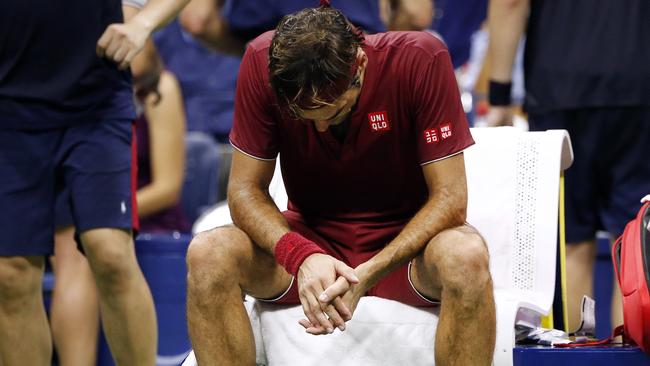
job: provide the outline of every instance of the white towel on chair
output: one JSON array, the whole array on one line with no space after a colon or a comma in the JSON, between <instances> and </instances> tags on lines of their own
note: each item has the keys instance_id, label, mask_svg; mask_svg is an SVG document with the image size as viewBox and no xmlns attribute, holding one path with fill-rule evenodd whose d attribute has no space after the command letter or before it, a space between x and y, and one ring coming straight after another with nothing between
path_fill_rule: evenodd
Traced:
<instances>
[{"instance_id":1,"label":"white towel on chair","mask_svg":"<svg viewBox=\"0 0 650 366\"><path fill-rule=\"evenodd\" d=\"M438 308L417 308L405 305L398 302L374 297L362 297L352 319L348 322L344 333L337 330L331 335L315 336L306 333L303 327L298 324L298 320L305 317L300 306L280 306L258 302L255 307L260 314L260 320L262 339L268 365L296 366L323 365L347 366L370 365L433 365L435 330L438 319Z\"/></svg>"},{"instance_id":2,"label":"white towel on chair","mask_svg":"<svg viewBox=\"0 0 650 366\"><path fill-rule=\"evenodd\" d=\"M343 332L336 330L332 335L314 336L306 333L303 327L298 324L298 320L304 318L301 306L283 306L264 303L257 301L251 314L256 337L261 336L262 340L256 339L258 351L257 363L262 364L259 347L263 346L268 366L328 366L390 365L429 366L434 364L434 351L435 331L438 320L438 308L416 308L394 301L373 297L363 297L359 303L352 320L347 323L347 329ZM196 366L196 361L192 353L182 366ZM255 324L255 314L259 314L259 324ZM261 333L255 329L256 325L260 327Z\"/></svg>"}]
</instances>

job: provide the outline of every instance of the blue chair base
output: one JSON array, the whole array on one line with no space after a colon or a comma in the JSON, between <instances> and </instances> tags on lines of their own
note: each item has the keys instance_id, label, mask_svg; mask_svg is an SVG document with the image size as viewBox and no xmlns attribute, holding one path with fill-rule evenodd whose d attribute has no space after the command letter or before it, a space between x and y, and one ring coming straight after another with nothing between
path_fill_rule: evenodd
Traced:
<instances>
[{"instance_id":1,"label":"blue chair base","mask_svg":"<svg viewBox=\"0 0 650 366\"><path fill-rule=\"evenodd\" d=\"M636 346L611 345L609 346L589 347L568 349L564 348L557 348L541 346L516 346L513 352L514 366L577 366L581 365L598 366L645 366L650 365L650 356L646 355Z\"/></svg>"}]
</instances>

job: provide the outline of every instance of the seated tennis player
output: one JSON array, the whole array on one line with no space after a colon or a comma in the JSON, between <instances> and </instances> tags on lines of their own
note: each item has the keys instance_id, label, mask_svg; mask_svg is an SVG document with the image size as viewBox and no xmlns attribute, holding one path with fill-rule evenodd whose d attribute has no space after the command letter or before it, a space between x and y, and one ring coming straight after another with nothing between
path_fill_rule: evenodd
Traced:
<instances>
[{"instance_id":1,"label":"seated tennis player","mask_svg":"<svg viewBox=\"0 0 650 366\"><path fill-rule=\"evenodd\" d=\"M234 124L230 137L234 152L228 191L229 205L234 224L199 234L192 242L188 253L188 317L192 341L199 365L255 365L255 347L251 327L242 300L242 293L277 304L301 304L306 317L296 325L317 336L344 330L361 296L372 295L420 307L441 306L435 346L437 365L490 365L495 341L495 310L487 247L480 234L466 222L467 192L463 150L474 144L461 104L449 54L441 40L422 32L394 32L365 36L324 0L319 8L307 9L284 17L275 30L261 35L248 45L238 76ZM267 192L279 154L290 208L280 213Z\"/></svg>"}]
</instances>

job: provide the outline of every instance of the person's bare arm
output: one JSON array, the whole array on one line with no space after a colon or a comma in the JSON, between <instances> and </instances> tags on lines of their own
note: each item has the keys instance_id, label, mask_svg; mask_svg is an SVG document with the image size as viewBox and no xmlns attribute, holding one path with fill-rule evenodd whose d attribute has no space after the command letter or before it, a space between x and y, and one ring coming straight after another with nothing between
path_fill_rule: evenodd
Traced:
<instances>
[{"instance_id":1,"label":"person's bare arm","mask_svg":"<svg viewBox=\"0 0 650 366\"><path fill-rule=\"evenodd\" d=\"M489 79L501 83L507 83L511 82L513 66L519 43L526 27L529 9L529 0L491 0L488 9L489 51ZM511 125L513 113L511 106L491 106L488 118L488 125L492 126L505 125Z\"/></svg>"},{"instance_id":2,"label":"person's bare arm","mask_svg":"<svg viewBox=\"0 0 650 366\"><path fill-rule=\"evenodd\" d=\"M284 234L290 231L289 225L272 200L268 192L268 187L274 172L275 161L269 161L259 160L248 156L234 148L228 188L228 202L232 218L235 225L247 233L252 240L270 255L274 255L276 244ZM318 301L318 295L326 288L333 283L338 276L353 284L357 282L353 269L333 257L323 254L312 254L304 260L298 272L297 277L300 299L305 314L311 323L317 325L311 333L318 334L332 333L334 325L344 330L346 321L352 316L342 305L340 298L332 305L321 305ZM328 313L330 320L324 315L324 310Z\"/></svg>"},{"instance_id":3,"label":"person's bare arm","mask_svg":"<svg viewBox=\"0 0 650 366\"><path fill-rule=\"evenodd\" d=\"M429 27L432 23L434 12L434 4L433 0L380 0L380 9L382 14L382 18L386 23L388 30L395 31L400 31L423 30Z\"/></svg>"},{"instance_id":4,"label":"person's bare arm","mask_svg":"<svg viewBox=\"0 0 650 366\"><path fill-rule=\"evenodd\" d=\"M109 25L98 41L96 49L97 54L101 57L107 57L120 65L120 68L124 69L128 67L130 62L143 47L147 38L151 35L152 32L166 24L177 15L189 0L149 0L145 6L136 14L129 19L124 23L117 23Z\"/></svg>"},{"instance_id":5,"label":"person's bare arm","mask_svg":"<svg viewBox=\"0 0 650 366\"><path fill-rule=\"evenodd\" d=\"M260 160L248 156L234 148L228 186L228 203L234 224L248 234L256 244L271 255L274 254L275 245L280 238L290 230L287 222L269 195L268 188L275 169L275 161Z\"/></svg>"},{"instance_id":6,"label":"person's bare arm","mask_svg":"<svg viewBox=\"0 0 650 366\"><path fill-rule=\"evenodd\" d=\"M137 190L138 216L145 217L176 204L180 198L183 180L185 161L185 116L180 86L174 75L164 70L160 77L159 90L161 98L159 102L155 103L156 96L150 94L145 102L145 115L148 121L149 129L151 183Z\"/></svg>"},{"instance_id":7,"label":"person's bare arm","mask_svg":"<svg viewBox=\"0 0 650 366\"><path fill-rule=\"evenodd\" d=\"M222 1L208 0L191 0L180 14L179 18L181 26L188 32L201 41L208 47L220 52L237 56L242 56L245 50L245 43L237 37L233 36L227 23L220 13L221 5Z\"/></svg>"},{"instance_id":8,"label":"person's bare arm","mask_svg":"<svg viewBox=\"0 0 650 366\"><path fill-rule=\"evenodd\" d=\"M491 80L502 82L510 82L511 80L514 61L518 46L526 25L529 8L529 0L491 0L489 4L488 13L488 27L490 39L489 46L490 68L489 75Z\"/></svg>"},{"instance_id":9,"label":"person's bare arm","mask_svg":"<svg viewBox=\"0 0 650 366\"><path fill-rule=\"evenodd\" d=\"M363 265L363 269L357 269L360 279L368 286L372 286L381 278L388 273L417 256L431 239L443 230L463 225L466 219L467 201L467 189L464 160L464 155L461 153L443 160L425 165L422 168L429 192L429 198L425 204L408 223L396 238L377 254Z\"/></svg>"}]
</instances>

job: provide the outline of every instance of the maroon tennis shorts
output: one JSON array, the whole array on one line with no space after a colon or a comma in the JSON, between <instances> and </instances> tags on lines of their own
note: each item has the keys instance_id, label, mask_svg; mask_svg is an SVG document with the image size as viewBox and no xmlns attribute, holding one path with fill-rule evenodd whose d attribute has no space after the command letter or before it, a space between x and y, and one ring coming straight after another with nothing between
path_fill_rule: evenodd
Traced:
<instances>
[{"instance_id":1,"label":"maroon tennis shorts","mask_svg":"<svg viewBox=\"0 0 650 366\"><path fill-rule=\"evenodd\" d=\"M398 235L407 222L403 220L398 221L377 223L373 222L343 221L305 219L301 214L294 211L286 211L282 213L287 220L292 230L297 232L316 243L329 254L354 268L360 264L370 259ZM419 307L426 307L437 306L439 302L425 297L415 289L410 279L410 261L383 277L379 282L368 291L366 295L384 298ZM296 280L292 280L288 289L279 296L273 299L259 299L264 301L282 304L300 304Z\"/></svg>"}]
</instances>

